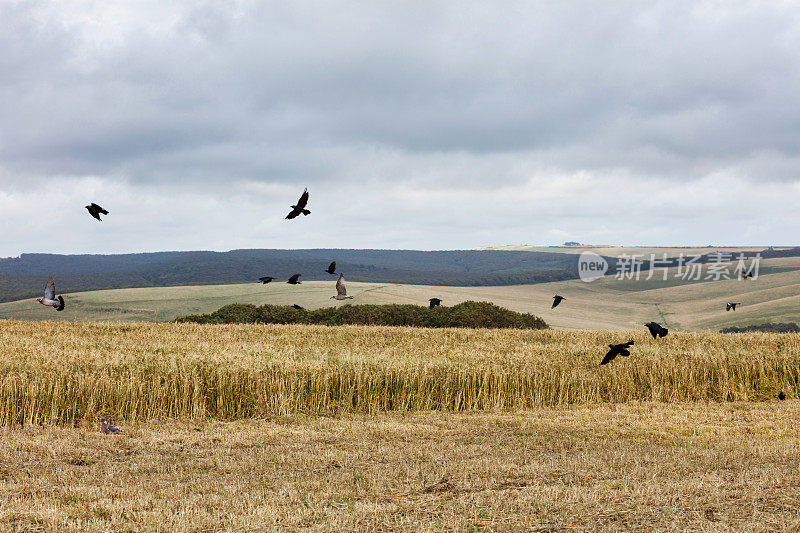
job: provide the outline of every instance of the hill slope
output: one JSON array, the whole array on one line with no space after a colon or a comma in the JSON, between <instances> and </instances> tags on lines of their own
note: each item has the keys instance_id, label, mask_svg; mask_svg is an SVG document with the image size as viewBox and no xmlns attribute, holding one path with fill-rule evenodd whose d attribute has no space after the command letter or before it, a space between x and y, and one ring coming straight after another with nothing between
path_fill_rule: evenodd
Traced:
<instances>
[{"instance_id":1,"label":"hill slope","mask_svg":"<svg viewBox=\"0 0 800 533\"><path fill-rule=\"evenodd\" d=\"M673 329L700 330L774 322L800 322L800 258L779 258L762 261L762 275L755 281L732 280L686 283L671 277L666 281L618 280L610 276L591 283L576 280L528 285L476 287L433 286L348 282L348 291L357 298L351 302L360 304L410 303L425 305L429 297L440 297L448 307L467 300L488 301L509 309L541 316L553 327L575 329L637 329L645 322L655 320ZM284 283L219 285L107 290L68 294L68 308L61 313L45 308L32 299L0 304L0 318L14 318L28 320L91 320L166 321L185 315L212 312L226 304L240 303L290 305L297 304L310 309L343 304L329 298L336 293L332 281L315 281L292 287ZM557 309L551 309L552 296L557 293L568 298ZM736 312L725 312L726 301L743 302Z\"/></svg>"}]
</instances>

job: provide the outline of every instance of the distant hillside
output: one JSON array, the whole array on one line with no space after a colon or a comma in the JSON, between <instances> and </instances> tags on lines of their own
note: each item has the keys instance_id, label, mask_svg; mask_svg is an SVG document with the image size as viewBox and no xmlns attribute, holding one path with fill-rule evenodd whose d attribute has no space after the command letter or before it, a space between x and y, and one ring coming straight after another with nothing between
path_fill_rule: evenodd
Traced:
<instances>
[{"instance_id":1,"label":"distant hillside","mask_svg":"<svg viewBox=\"0 0 800 533\"><path fill-rule=\"evenodd\" d=\"M0 301L11 301L40 295L47 275L56 275L58 291L68 292L103 289L249 282L265 275L286 278L295 273L302 273L302 280L329 280L333 277L323 271L331 260L337 260L337 270L345 273L348 280L387 283L463 286L481 286L526 284L573 279L577 277L576 258L566 254L496 251L445 251L316 249L312 250L237 250L226 252L169 252L113 255L80 255L24 254L17 258L0 258Z\"/></svg>"}]
</instances>

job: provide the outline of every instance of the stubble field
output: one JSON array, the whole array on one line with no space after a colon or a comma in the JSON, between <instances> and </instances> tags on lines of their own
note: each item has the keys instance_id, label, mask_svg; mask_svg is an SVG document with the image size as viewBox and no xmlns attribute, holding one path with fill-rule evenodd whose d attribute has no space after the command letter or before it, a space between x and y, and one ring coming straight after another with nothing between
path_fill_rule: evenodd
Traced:
<instances>
[{"instance_id":1,"label":"stubble field","mask_svg":"<svg viewBox=\"0 0 800 533\"><path fill-rule=\"evenodd\" d=\"M656 341L643 332L518 331L357 327L261 326L206 326L187 324L114 324L1 321L0 334L0 529L54 531L399 530L412 531L603 530L783 530L799 527L800 472L798 468L800 344L796 335L681 333ZM598 368L607 343L635 338L633 355ZM124 430L119 436L102 435L96 420L102 414ZM789 395L787 402L774 399L780 389Z\"/></svg>"}]
</instances>

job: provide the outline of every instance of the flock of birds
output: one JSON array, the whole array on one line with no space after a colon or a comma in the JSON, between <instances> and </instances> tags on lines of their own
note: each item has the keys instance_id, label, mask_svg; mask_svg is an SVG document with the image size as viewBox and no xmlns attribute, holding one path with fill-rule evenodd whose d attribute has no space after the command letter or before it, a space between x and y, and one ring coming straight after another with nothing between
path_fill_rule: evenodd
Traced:
<instances>
[{"instance_id":1,"label":"flock of birds","mask_svg":"<svg viewBox=\"0 0 800 533\"><path fill-rule=\"evenodd\" d=\"M43 305L52 307L57 311L62 311L65 307L64 298L60 295L56 296L55 280L51 274L45 286L44 297L36 300ZM629 348L634 345L634 340L618 344L609 344L609 349L600 363L601 366L609 363L619 356L630 356ZM309 199L309 194L306 188L295 205L291 205L291 210L284 219L294 219L300 215L307 216L311 213L307 207ZM336 295L330 299L341 300L354 299L347 293L344 276L340 271L336 284ZM655 322L650 322L644 325L655 339L662 338L668 334L668 329ZM85 206L91 216L97 220L102 221L101 215L109 215L109 211L95 203ZM101 431L105 434L117 434L121 430L109 424L104 417L100 417L100 423ZM297 273L288 278L286 283L292 285L298 285L302 283L299 278L303 274ZM567 299L562 296L554 295L551 310ZM324 272L332 275L336 275L336 261L332 261ZM431 309L441 305L442 300L438 298L429 298L429 305ZM258 282L266 284L276 280L274 276L264 276L259 278ZM726 311L735 311L740 302L727 302ZM744 281L753 275L749 272L742 275ZM777 397L783 401L786 397L782 390ZM303 310L301 306L294 304L293 308Z\"/></svg>"}]
</instances>

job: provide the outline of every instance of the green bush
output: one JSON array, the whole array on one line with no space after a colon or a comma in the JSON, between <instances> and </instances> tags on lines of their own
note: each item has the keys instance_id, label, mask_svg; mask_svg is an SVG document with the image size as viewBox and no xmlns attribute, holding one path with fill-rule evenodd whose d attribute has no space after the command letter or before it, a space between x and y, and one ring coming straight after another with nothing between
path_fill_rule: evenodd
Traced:
<instances>
[{"instance_id":1,"label":"green bush","mask_svg":"<svg viewBox=\"0 0 800 533\"><path fill-rule=\"evenodd\" d=\"M427 307L407 304L365 305L346 305L339 307L328 307L315 310L297 309L291 306L236 304L227 305L210 314L188 316L177 319L178 322L213 323L313 324L330 326L341 325L378 325L389 326L490 328L545 329L549 327L544 320L531 314L512 311L487 302L468 301L451 307L438 306L432 309Z\"/></svg>"},{"instance_id":2,"label":"green bush","mask_svg":"<svg viewBox=\"0 0 800 533\"><path fill-rule=\"evenodd\" d=\"M789 323L768 323L739 327L730 327L720 330L721 333L738 333L757 332L780 333L796 333L800 332L800 328L794 321Z\"/></svg>"}]
</instances>

